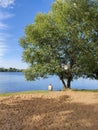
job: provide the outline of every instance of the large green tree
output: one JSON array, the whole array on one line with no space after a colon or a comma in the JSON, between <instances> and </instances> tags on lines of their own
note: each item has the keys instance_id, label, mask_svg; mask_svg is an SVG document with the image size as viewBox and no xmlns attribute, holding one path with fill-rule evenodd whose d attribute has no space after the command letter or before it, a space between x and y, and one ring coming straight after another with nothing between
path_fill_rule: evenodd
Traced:
<instances>
[{"instance_id":1,"label":"large green tree","mask_svg":"<svg viewBox=\"0 0 98 130\"><path fill-rule=\"evenodd\" d=\"M82 76L94 78L98 79L98 0L63 0L62 2L59 0L58 0L56 4L54 4L54 10L56 18L57 19L59 19L59 23L60 25L64 27L64 25L65 25L65 30L67 30L70 41L71 42L74 44L76 49L78 49L78 56L76 60L76 69L79 75L80 74ZM67 6L67 8L69 4L70 5L67 11L67 13L65 10L65 6ZM59 6L60 4L61 8ZM62 10L62 12L59 11ZM67 23L65 24L63 23ZM65 14L67 15L64 15ZM61 24L62 22L62 25Z\"/></svg>"},{"instance_id":2,"label":"large green tree","mask_svg":"<svg viewBox=\"0 0 98 130\"><path fill-rule=\"evenodd\" d=\"M70 84L73 79L74 78L82 76L91 77L97 78L98 74L98 21L98 1L96 0L55 0L50 11L46 14L41 14L41 13L36 16L35 21L34 23L26 26L25 31L25 36L20 39L20 43L24 50L23 55L23 60L29 64L29 68L25 71L25 75L28 80L33 80L37 78L42 77L46 78L49 75L56 75L59 77L63 84L66 89L66 87L70 88ZM67 83L65 83L65 78L67 81Z\"/></svg>"}]
</instances>

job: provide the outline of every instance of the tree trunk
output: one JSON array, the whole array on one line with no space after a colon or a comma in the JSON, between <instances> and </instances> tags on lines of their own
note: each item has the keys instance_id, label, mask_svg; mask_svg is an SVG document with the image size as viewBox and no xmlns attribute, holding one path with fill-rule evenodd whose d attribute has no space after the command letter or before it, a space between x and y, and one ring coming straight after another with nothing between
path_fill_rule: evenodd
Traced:
<instances>
[{"instance_id":1,"label":"tree trunk","mask_svg":"<svg viewBox=\"0 0 98 130\"><path fill-rule=\"evenodd\" d=\"M64 80L63 74L61 73L62 74L58 75L60 79L62 82L64 88L65 88L66 90L67 86Z\"/></svg>"},{"instance_id":2,"label":"tree trunk","mask_svg":"<svg viewBox=\"0 0 98 130\"><path fill-rule=\"evenodd\" d=\"M68 75L67 84L67 88L70 88L71 86L72 76L70 72Z\"/></svg>"},{"instance_id":3,"label":"tree trunk","mask_svg":"<svg viewBox=\"0 0 98 130\"><path fill-rule=\"evenodd\" d=\"M68 77L67 84L67 88L70 88L71 86L70 87L71 83L71 79L69 78Z\"/></svg>"},{"instance_id":4,"label":"tree trunk","mask_svg":"<svg viewBox=\"0 0 98 130\"><path fill-rule=\"evenodd\" d=\"M64 88L67 88L67 86L64 80L65 79L61 79L62 83L64 86Z\"/></svg>"}]
</instances>

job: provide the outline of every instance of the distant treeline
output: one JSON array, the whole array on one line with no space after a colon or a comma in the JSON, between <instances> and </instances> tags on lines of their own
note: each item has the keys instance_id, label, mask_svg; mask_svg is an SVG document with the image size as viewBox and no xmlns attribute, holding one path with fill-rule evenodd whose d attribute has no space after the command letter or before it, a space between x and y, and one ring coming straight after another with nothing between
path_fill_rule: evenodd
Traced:
<instances>
[{"instance_id":1,"label":"distant treeline","mask_svg":"<svg viewBox=\"0 0 98 130\"><path fill-rule=\"evenodd\" d=\"M9 67L11 68L2 68L4 67L0 68L0 72L22 72L23 70L24 69L19 69L13 68Z\"/></svg>"}]
</instances>

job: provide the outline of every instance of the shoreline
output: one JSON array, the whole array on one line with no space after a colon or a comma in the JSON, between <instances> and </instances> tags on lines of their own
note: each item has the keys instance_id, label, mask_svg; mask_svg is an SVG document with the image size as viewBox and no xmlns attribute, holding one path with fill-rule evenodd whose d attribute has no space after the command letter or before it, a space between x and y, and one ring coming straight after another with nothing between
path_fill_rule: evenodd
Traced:
<instances>
[{"instance_id":1,"label":"shoreline","mask_svg":"<svg viewBox=\"0 0 98 130\"><path fill-rule=\"evenodd\" d=\"M4 97L14 95L29 94L36 94L43 93L56 92L65 92L69 90L67 89L65 90L55 90L51 91L47 90L34 90L28 91L14 92L0 93L0 97L6 96ZM98 92L98 89L93 89L95 90L89 89L91 90L85 89L69 89L70 91L81 92Z\"/></svg>"}]
</instances>

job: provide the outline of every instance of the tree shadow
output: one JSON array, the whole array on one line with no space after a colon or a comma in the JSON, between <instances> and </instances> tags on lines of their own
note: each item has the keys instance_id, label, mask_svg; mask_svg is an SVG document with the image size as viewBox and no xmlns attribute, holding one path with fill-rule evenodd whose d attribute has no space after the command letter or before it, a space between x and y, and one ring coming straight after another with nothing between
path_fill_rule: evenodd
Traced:
<instances>
[{"instance_id":1,"label":"tree shadow","mask_svg":"<svg viewBox=\"0 0 98 130\"><path fill-rule=\"evenodd\" d=\"M79 103L75 103L71 102L71 98L69 96L65 95L66 96L61 96L61 97L57 99L55 98L50 99L41 97L37 98L32 97L30 100L19 99L9 103L8 105L7 101L0 102L0 130L97 130L98 128L98 104L86 105L88 104Z\"/></svg>"}]
</instances>

